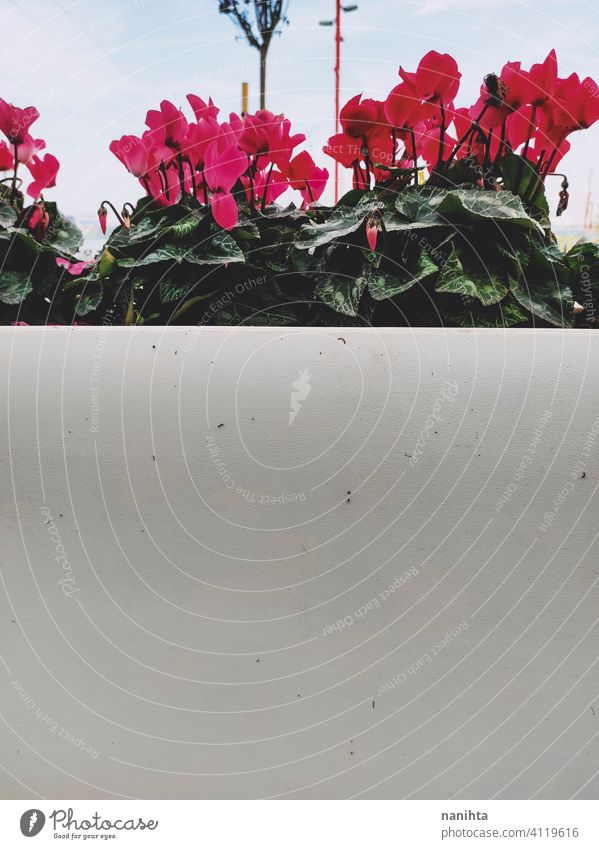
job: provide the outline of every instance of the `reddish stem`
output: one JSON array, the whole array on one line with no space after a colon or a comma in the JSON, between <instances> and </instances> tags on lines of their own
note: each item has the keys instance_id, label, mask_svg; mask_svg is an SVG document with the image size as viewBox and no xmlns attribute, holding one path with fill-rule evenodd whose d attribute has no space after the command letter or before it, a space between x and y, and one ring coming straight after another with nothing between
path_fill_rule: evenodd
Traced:
<instances>
[{"instance_id":1,"label":"reddish stem","mask_svg":"<svg viewBox=\"0 0 599 849\"><path fill-rule=\"evenodd\" d=\"M413 167L415 187L418 185L418 177L417 156L417 152L415 136L414 130L410 128L410 133L412 148Z\"/></svg>"},{"instance_id":2,"label":"reddish stem","mask_svg":"<svg viewBox=\"0 0 599 849\"><path fill-rule=\"evenodd\" d=\"M444 106L442 100L439 105L440 109L441 118L439 140L439 152L437 162L435 167L436 171L440 169L443 163L444 142L445 132L445 111Z\"/></svg>"},{"instance_id":3,"label":"reddish stem","mask_svg":"<svg viewBox=\"0 0 599 849\"><path fill-rule=\"evenodd\" d=\"M13 202L16 195L16 186L18 163L18 144L14 142L14 168L12 180L11 193L11 203Z\"/></svg>"},{"instance_id":4,"label":"reddish stem","mask_svg":"<svg viewBox=\"0 0 599 849\"><path fill-rule=\"evenodd\" d=\"M261 205L261 211L264 212L266 206L267 192L272 172L274 167L274 163L271 163L267 176L264 187L262 200Z\"/></svg>"}]
</instances>

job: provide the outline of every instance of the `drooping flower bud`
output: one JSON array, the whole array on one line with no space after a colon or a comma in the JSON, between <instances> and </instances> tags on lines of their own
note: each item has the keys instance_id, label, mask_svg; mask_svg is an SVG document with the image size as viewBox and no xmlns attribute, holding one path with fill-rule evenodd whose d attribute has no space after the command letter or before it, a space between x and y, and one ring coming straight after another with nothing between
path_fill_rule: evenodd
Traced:
<instances>
[{"instance_id":1,"label":"drooping flower bud","mask_svg":"<svg viewBox=\"0 0 599 849\"><path fill-rule=\"evenodd\" d=\"M569 185L568 181L566 177L564 177L561 185L561 189L559 194L559 198L558 205L556 212L556 216L560 216L567 210L569 201L569 193L568 191Z\"/></svg>"},{"instance_id":2,"label":"drooping flower bud","mask_svg":"<svg viewBox=\"0 0 599 849\"><path fill-rule=\"evenodd\" d=\"M123 225L126 229L130 229L131 216L125 204L122 209L121 213L121 217Z\"/></svg>"},{"instance_id":3,"label":"drooping flower bud","mask_svg":"<svg viewBox=\"0 0 599 849\"><path fill-rule=\"evenodd\" d=\"M49 227L50 219L44 205L43 201L39 201L30 208L27 220L27 225L35 238L39 240L43 238Z\"/></svg>"},{"instance_id":4,"label":"drooping flower bud","mask_svg":"<svg viewBox=\"0 0 599 849\"><path fill-rule=\"evenodd\" d=\"M106 235L107 225L107 210L103 203L98 210L98 217L101 229L103 234Z\"/></svg>"},{"instance_id":5,"label":"drooping flower bud","mask_svg":"<svg viewBox=\"0 0 599 849\"><path fill-rule=\"evenodd\" d=\"M371 250L374 251L376 248L378 236L378 223L376 217L370 217L366 223L366 234L367 240Z\"/></svg>"},{"instance_id":6,"label":"drooping flower bud","mask_svg":"<svg viewBox=\"0 0 599 849\"><path fill-rule=\"evenodd\" d=\"M39 240L43 238L49 228L50 220L48 212L43 208L39 222L35 228L34 233L35 237Z\"/></svg>"},{"instance_id":7,"label":"drooping flower bud","mask_svg":"<svg viewBox=\"0 0 599 849\"><path fill-rule=\"evenodd\" d=\"M42 213L42 207L40 203L32 205L30 213L27 221L27 225L31 230L35 230L41 219Z\"/></svg>"}]
</instances>

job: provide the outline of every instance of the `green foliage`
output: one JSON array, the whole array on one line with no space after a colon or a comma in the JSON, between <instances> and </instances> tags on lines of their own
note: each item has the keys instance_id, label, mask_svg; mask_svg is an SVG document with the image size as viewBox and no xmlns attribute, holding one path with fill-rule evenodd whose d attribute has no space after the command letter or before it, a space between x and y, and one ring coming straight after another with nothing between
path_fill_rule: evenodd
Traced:
<instances>
[{"instance_id":1,"label":"green foliage","mask_svg":"<svg viewBox=\"0 0 599 849\"><path fill-rule=\"evenodd\" d=\"M127 227L119 226L109 237L94 265L76 279L56 268L56 256L67 257L77 246L81 234L48 203L54 226L49 229L49 239L37 240L24 225L17 206L0 194L0 249L5 257L0 274L0 299L3 321L19 318L38 324L51 319L65 324L79 317L92 324L109 318L113 324L191 324L345 326L379 325L481 327L545 326L595 326L599 303L599 245L580 242L563 255L548 227L548 210L543 187L533 166L512 154L502 158L502 174L496 190L478 188L465 162L456 163L443 183L432 179L424 186L384 186L372 191L351 190L332 208L317 207L309 211L271 206L260 212L240 203L239 224L229 233L216 227L210 209L189 196L175 206L158 208L146 198L139 201ZM373 251L366 239L366 226L377 229L377 243Z\"/></svg>"},{"instance_id":2,"label":"green foliage","mask_svg":"<svg viewBox=\"0 0 599 849\"><path fill-rule=\"evenodd\" d=\"M167 208L156 208L145 199L139 201L132 215L129 228L119 227L110 235L94 269L83 278L86 288L94 287L93 294L81 294L87 322L97 320L107 312L113 311L117 322L141 324L302 324L305 310L304 296L297 298L297 281L305 276L294 268L295 242L301 226L309 220L308 214L292 207L282 210L272 206L261 212L242 207L238 226L230 234L216 226L209 210L187 195L181 203Z\"/></svg>"},{"instance_id":3,"label":"green foliage","mask_svg":"<svg viewBox=\"0 0 599 849\"><path fill-rule=\"evenodd\" d=\"M362 192L349 203L345 197L322 224L306 224L301 231L296 247L307 251L321 274L314 295L342 316L362 317L362 305L372 311L372 304L363 298L365 288L374 304L374 324L481 326L487 327L524 326L574 326L575 275L580 278L583 265L593 283L586 287L599 295L599 247L582 245L563 256L550 233L543 225L546 200L537 176L521 165L520 157L506 157L506 174L514 184L520 167L521 196L503 188L496 191L464 186L431 186L403 188L400 192ZM366 242L366 221L378 222L378 240L374 253ZM528 194L535 196L532 203L525 200Z\"/></svg>"},{"instance_id":4,"label":"green foliage","mask_svg":"<svg viewBox=\"0 0 599 849\"><path fill-rule=\"evenodd\" d=\"M32 209L24 206L23 196L17 191L12 193L10 187L3 183L0 187L0 324L6 325L18 321L34 324L56 323L67 324L72 322L74 315L73 295L69 294L64 285L65 271L56 264L56 259L71 260L82 242L82 234L71 220L61 215L54 203L46 202L44 207L49 219L46 233L34 232L28 224Z\"/></svg>"},{"instance_id":5,"label":"green foliage","mask_svg":"<svg viewBox=\"0 0 599 849\"><path fill-rule=\"evenodd\" d=\"M599 326L599 244L580 241L569 250L564 258L569 271L569 280L573 295L582 308L582 312L579 317L579 322L583 325L594 327Z\"/></svg>"},{"instance_id":6,"label":"green foliage","mask_svg":"<svg viewBox=\"0 0 599 849\"><path fill-rule=\"evenodd\" d=\"M29 275L23 272L8 271L0 272L0 301L5 304L12 305L21 304L31 292L33 288Z\"/></svg>"}]
</instances>

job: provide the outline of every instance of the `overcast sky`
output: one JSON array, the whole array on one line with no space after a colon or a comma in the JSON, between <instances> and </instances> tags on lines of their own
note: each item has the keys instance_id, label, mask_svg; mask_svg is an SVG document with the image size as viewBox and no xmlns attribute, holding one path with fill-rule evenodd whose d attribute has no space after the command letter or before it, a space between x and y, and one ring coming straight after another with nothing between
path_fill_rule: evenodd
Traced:
<instances>
[{"instance_id":1,"label":"overcast sky","mask_svg":"<svg viewBox=\"0 0 599 849\"><path fill-rule=\"evenodd\" d=\"M42 114L34 128L61 162L58 187L46 196L56 199L68 214L90 218L105 197L119 204L142 193L107 148L110 140L125 133L142 134L146 110L166 97L183 106L187 92L213 97L225 112L239 111L241 80L250 82L250 108L257 108L257 54L238 38L231 21L217 13L218 0L21 0L0 14L3 56L0 66L0 96L20 106L36 105ZM359 92L382 99L396 83L399 63L411 69L430 48L455 55L463 75L457 105L470 105L476 98L482 77L508 60L522 60L525 66L543 59L550 48L556 47L562 76L573 71L599 79L599 0L513 0L359 0L359 10L344 15L342 101ZM276 112L284 111L308 138L307 146L319 161L333 164L319 150L333 130L333 29L318 26L318 21L334 14L334 0L289 0L290 23L274 41L270 54L267 105ZM593 166L599 146L599 125L573 137L573 149L562 164L571 182L571 208L561 222L573 225L582 223L590 167L594 172L593 187L599 212L599 165Z\"/></svg>"}]
</instances>

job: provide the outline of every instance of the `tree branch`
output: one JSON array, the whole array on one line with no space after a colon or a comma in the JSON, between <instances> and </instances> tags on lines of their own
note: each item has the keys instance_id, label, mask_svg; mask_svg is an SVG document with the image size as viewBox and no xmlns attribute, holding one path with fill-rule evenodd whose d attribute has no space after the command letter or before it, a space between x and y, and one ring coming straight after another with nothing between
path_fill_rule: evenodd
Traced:
<instances>
[{"instance_id":1,"label":"tree branch","mask_svg":"<svg viewBox=\"0 0 599 849\"><path fill-rule=\"evenodd\" d=\"M273 35L281 22L287 22L286 14L289 0L219 0L219 13L228 15L243 35L250 46L258 50L260 54L260 108L265 109L266 67L266 58ZM251 8L253 14L247 10Z\"/></svg>"},{"instance_id":2,"label":"tree branch","mask_svg":"<svg viewBox=\"0 0 599 849\"><path fill-rule=\"evenodd\" d=\"M286 14L289 0L219 0L219 12L229 16L251 46L258 50L263 48L268 49L272 36L281 22L287 22ZM248 6L253 10L253 16L248 11Z\"/></svg>"}]
</instances>

